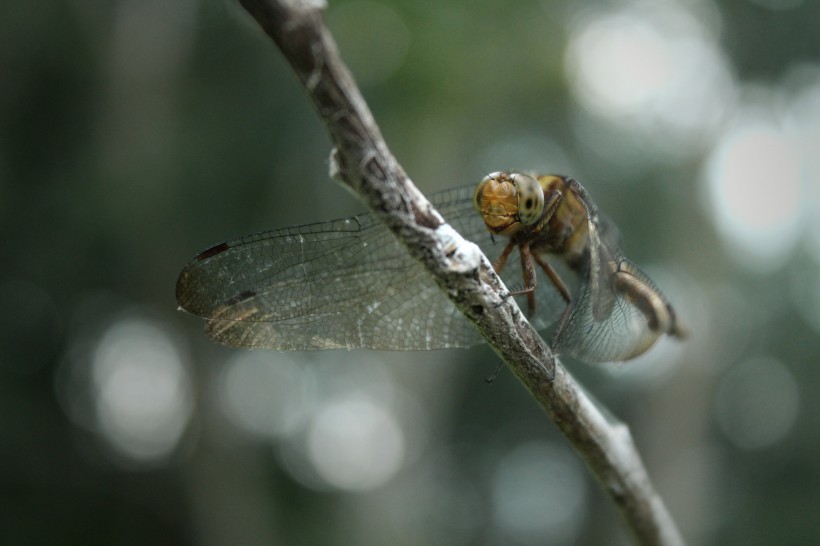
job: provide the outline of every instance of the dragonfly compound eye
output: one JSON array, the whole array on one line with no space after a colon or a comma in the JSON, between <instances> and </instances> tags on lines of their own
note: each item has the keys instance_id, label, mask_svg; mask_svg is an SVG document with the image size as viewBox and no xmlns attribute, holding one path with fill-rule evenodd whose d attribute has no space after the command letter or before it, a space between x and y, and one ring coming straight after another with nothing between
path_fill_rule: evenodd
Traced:
<instances>
[{"instance_id":1,"label":"dragonfly compound eye","mask_svg":"<svg viewBox=\"0 0 820 546\"><path fill-rule=\"evenodd\" d=\"M476 210L482 213L482 201L484 189L488 182L492 180L497 180L501 177L503 173L499 172L494 172L484 177L479 183L475 190L473 197L473 204Z\"/></svg>"},{"instance_id":2,"label":"dragonfly compound eye","mask_svg":"<svg viewBox=\"0 0 820 546\"><path fill-rule=\"evenodd\" d=\"M519 218L522 223L526 225L531 225L538 221L542 214L544 209L544 192L539 182L531 176L520 173L515 173L513 178L518 194L518 200Z\"/></svg>"}]
</instances>

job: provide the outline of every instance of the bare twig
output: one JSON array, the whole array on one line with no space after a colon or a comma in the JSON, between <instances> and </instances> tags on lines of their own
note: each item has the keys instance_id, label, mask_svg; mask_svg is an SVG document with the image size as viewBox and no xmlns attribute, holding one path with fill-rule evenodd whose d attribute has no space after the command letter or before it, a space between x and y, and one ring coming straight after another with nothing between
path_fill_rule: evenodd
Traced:
<instances>
[{"instance_id":1,"label":"bare twig","mask_svg":"<svg viewBox=\"0 0 820 546\"><path fill-rule=\"evenodd\" d=\"M524 317L513 300L503 298L504 288L487 259L474 244L466 241L446 224L428 201L415 187L390 152L361 94L339 55L335 44L323 21L324 2L317 0L239 0L282 51L309 93L335 144L333 163L336 177L352 188L373 211L429 270L433 278L465 315L475 324L497 354L504 360L546 411L584 460L618 507L626 523L640 544L674 545L683 543L678 530L652 485L626 426L610 424L583 392Z\"/></svg>"}]
</instances>

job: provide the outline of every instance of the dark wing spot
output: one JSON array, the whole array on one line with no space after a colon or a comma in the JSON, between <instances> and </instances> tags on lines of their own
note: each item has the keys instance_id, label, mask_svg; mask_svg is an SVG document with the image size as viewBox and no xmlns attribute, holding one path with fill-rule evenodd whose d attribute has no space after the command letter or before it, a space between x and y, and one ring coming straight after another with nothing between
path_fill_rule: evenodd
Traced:
<instances>
[{"instance_id":1,"label":"dark wing spot","mask_svg":"<svg viewBox=\"0 0 820 546\"><path fill-rule=\"evenodd\" d=\"M196 258L196 260L201 261L205 260L213 256L223 252L230 248L230 244L223 242L208 249L200 253Z\"/></svg>"},{"instance_id":2,"label":"dark wing spot","mask_svg":"<svg viewBox=\"0 0 820 546\"><path fill-rule=\"evenodd\" d=\"M249 299L254 297L258 294L252 290L246 290L232 297L225 301L224 306L232 306Z\"/></svg>"}]
</instances>

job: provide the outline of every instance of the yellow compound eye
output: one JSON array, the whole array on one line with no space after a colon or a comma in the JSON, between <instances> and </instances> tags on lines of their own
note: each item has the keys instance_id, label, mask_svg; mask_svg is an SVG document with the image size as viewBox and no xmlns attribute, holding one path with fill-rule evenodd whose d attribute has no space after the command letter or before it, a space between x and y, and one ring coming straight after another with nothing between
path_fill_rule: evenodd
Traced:
<instances>
[{"instance_id":1,"label":"yellow compound eye","mask_svg":"<svg viewBox=\"0 0 820 546\"><path fill-rule=\"evenodd\" d=\"M474 193L473 200L473 205L477 211L481 212L481 204L482 194L485 187L488 182L492 180L497 180L502 173L500 172L496 172L487 175L478 184Z\"/></svg>"},{"instance_id":2,"label":"yellow compound eye","mask_svg":"<svg viewBox=\"0 0 820 546\"><path fill-rule=\"evenodd\" d=\"M537 222L540 218L544 209L544 193L542 187L536 179L528 175L520 173L516 173L511 175L518 193L519 220L526 225L531 225Z\"/></svg>"}]
</instances>

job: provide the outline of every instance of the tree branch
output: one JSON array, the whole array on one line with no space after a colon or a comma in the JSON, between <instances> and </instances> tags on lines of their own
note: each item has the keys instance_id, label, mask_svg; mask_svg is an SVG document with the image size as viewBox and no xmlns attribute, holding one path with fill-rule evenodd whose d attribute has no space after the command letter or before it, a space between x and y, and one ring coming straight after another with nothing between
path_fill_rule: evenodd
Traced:
<instances>
[{"instance_id":1,"label":"tree branch","mask_svg":"<svg viewBox=\"0 0 820 546\"><path fill-rule=\"evenodd\" d=\"M435 281L465 315L474 323L496 353L503 359L545 410L581 456L615 503L627 525L641 544L676 545L684 542L660 498L654 490L627 427L621 424L610 424L584 393L522 314L513 299L501 297L506 290L486 258L474 244L466 241L443 221L440 215L412 183L389 150L358 88L339 55L336 45L323 20L324 1L316 0L238 0L275 42L290 63L311 97L335 144L332 160L334 176L350 187L428 269Z\"/></svg>"}]
</instances>

